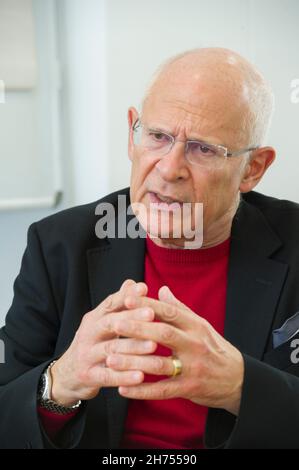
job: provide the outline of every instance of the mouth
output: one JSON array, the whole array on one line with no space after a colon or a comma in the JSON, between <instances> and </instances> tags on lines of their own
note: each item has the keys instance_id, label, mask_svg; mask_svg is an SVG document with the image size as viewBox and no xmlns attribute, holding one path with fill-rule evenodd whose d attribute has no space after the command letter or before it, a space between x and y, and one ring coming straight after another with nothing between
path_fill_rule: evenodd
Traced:
<instances>
[{"instance_id":1,"label":"mouth","mask_svg":"<svg viewBox=\"0 0 299 470\"><path fill-rule=\"evenodd\" d=\"M171 210L173 211L178 209L182 207L183 205L183 201L174 198L170 196L163 195L159 193L153 192L149 192L150 205L151 204L152 204L157 208L163 210Z\"/></svg>"}]
</instances>

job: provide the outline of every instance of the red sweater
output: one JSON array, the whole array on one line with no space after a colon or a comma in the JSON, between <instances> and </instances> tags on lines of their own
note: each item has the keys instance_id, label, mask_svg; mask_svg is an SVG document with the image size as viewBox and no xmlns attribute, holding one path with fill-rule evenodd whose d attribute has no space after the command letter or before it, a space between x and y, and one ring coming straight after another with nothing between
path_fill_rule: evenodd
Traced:
<instances>
[{"instance_id":1,"label":"red sweater","mask_svg":"<svg viewBox=\"0 0 299 470\"><path fill-rule=\"evenodd\" d=\"M149 288L148 296L157 299L159 288L164 285L168 286L176 297L199 315L203 317L223 336L224 330L228 261L230 243L229 239L217 246L207 249L190 250L163 248L156 245L151 239L147 238L146 243L145 272L145 282ZM150 401L130 400L123 439L121 444L121 448L173 448L182 449L203 447L203 437L207 414L207 408L184 399L173 399L169 400L154 400ZM54 439L58 432L71 417L65 416L58 422L56 414L49 415L40 409L40 418L50 438ZM167 356L171 355L171 350L159 345L155 354ZM147 382L161 380L165 377L148 375L144 378Z\"/></svg>"}]
</instances>

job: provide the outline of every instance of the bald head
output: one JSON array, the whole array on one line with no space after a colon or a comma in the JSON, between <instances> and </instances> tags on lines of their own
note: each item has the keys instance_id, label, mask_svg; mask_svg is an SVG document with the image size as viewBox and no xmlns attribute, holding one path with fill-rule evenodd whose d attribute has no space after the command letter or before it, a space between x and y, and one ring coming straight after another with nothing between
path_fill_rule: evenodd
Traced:
<instances>
[{"instance_id":1,"label":"bald head","mask_svg":"<svg viewBox=\"0 0 299 470\"><path fill-rule=\"evenodd\" d=\"M242 145L251 146L262 145L266 137L274 107L274 99L270 86L256 68L244 58L231 50L220 48L203 48L185 52L171 58L161 65L154 76L148 88L143 101L143 109L148 101L163 95L167 101L167 96L174 95L177 91L180 101L200 107L209 108L210 117L214 112L215 120L221 121L221 115L226 121L225 125L229 128L231 119L231 129L236 135L236 145Z\"/></svg>"}]
</instances>

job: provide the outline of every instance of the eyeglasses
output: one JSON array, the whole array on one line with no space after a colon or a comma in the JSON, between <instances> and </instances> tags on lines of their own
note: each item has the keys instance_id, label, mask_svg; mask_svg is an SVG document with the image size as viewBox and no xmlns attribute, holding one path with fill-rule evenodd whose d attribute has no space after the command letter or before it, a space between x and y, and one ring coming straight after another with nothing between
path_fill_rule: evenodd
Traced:
<instances>
[{"instance_id":1,"label":"eyeglasses","mask_svg":"<svg viewBox=\"0 0 299 470\"><path fill-rule=\"evenodd\" d=\"M133 141L135 146L138 146L149 155L164 156L170 152L176 142L180 142L185 143L185 154L186 158L191 164L195 164L207 167L221 167L228 157L239 156L252 151L257 150L258 146L239 150L234 152L228 152L227 148L223 146L215 144L211 144L203 141L193 140L182 141L177 139L173 136L157 129L152 129L145 126L141 123L140 119L137 119L132 128L133 132Z\"/></svg>"}]
</instances>

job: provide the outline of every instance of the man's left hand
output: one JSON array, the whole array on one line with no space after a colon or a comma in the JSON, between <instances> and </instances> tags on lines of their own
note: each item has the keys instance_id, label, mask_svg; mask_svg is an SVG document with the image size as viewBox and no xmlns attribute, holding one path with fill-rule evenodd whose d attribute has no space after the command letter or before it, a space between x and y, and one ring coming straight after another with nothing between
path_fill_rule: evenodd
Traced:
<instances>
[{"instance_id":1,"label":"man's left hand","mask_svg":"<svg viewBox=\"0 0 299 470\"><path fill-rule=\"evenodd\" d=\"M108 356L106 362L107 366L115 370L139 370L148 374L167 375L171 377L154 383L143 383L136 386L124 387L119 387L119 392L122 396L133 399L159 400L163 399L180 398L188 399L200 405L216 408L222 408L238 416L240 404L244 373L244 361L241 353L230 343L223 338L206 320L195 313L175 297L167 287L163 286L159 292L159 300L152 299L147 297L127 297L124 303L128 309L140 307L152 308L159 322L120 321L115 325L116 333L122 336L153 341L171 349L173 356L179 359L182 365L182 373L172 378L174 365L171 357L167 357L152 355L138 355L120 354Z\"/></svg>"}]
</instances>

